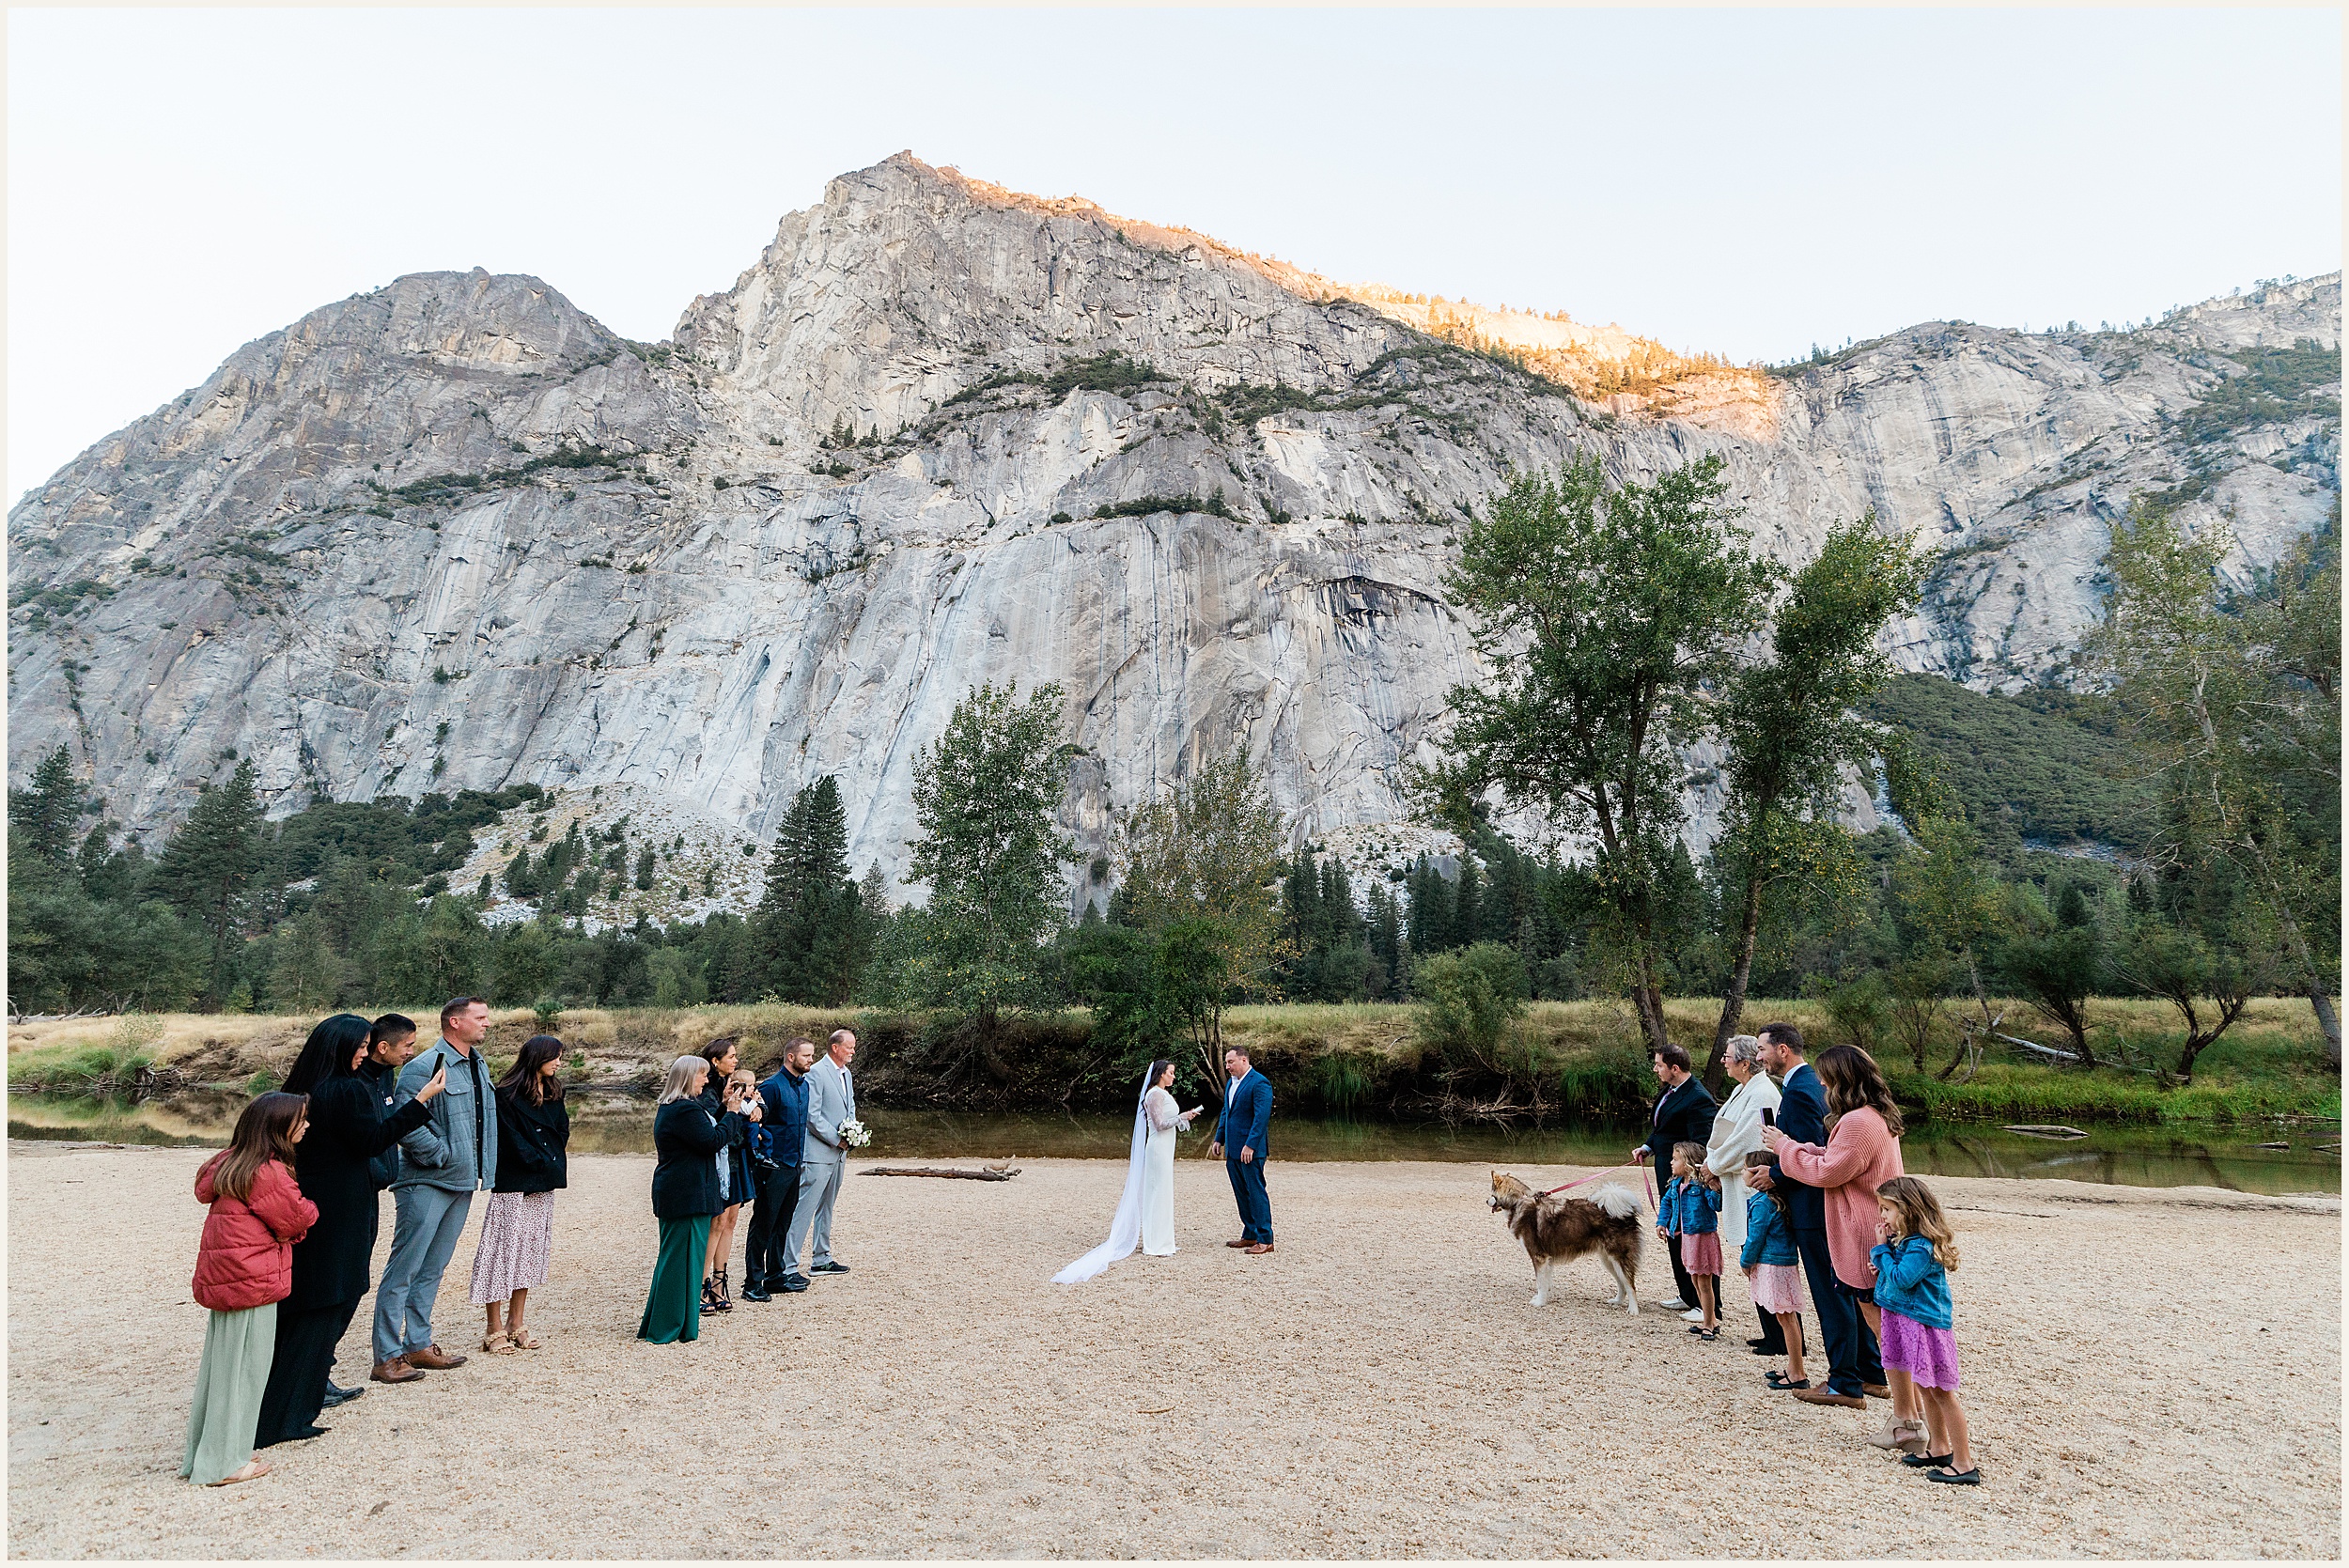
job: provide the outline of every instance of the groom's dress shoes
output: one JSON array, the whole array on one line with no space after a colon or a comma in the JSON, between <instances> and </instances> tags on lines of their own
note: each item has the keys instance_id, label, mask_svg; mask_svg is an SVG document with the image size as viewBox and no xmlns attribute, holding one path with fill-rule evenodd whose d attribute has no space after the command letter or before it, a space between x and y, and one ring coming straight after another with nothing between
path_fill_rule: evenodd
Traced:
<instances>
[{"instance_id":1,"label":"groom's dress shoes","mask_svg":"<svg viewBox=\"0 0 2349 1568\"><path fill-rule=\"evenodd\" d=\"M1269 1242L1252 1244L1246 1248L1246 1255L1259 1255L1269 1254L1275 1251L1275 1246Z\"/></svg>"},{"instance_id":2,"label":"groom's dress shoes","mask_svg":"<svg viewBox=\"0 0 2349 1568\"><path fill-rule=\"evenodd\" d=\"M1257 1245L1245 1237L1240 1239L1228 1241L1224 1244L1227 1248L1239 1249L1248 1249Z\"/></svg>"}]
</instances>

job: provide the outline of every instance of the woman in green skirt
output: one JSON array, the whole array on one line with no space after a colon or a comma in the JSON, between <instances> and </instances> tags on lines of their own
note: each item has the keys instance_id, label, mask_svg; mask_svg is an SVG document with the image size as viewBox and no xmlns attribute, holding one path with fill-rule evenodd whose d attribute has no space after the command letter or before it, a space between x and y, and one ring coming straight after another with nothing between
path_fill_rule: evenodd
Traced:
<instances>
[{"instance_id":1,"label":"woman in green skirt","mask_svg":"<svg viewBox=\"0 0 2349 1568\"><path fill-rule=\"evenodd\" d=\"M711 1219L724 1206L719 1191L716 1155L735 1139L745 1119L758 1120L762 1110L754 1092L747 1096L729 1086L723 1098L723 1114L715 1116L697 1098L709 1076L711 1064L700 1056L684 1056L674 1061L661 1092L654 1127L657 1161L652 1186L652 1204L660 1226L660 1250L638 1337L660 1344L698 1338L703 1271Z\"/></svg>"},{"instance_id":2,"label":"woman in green skirt","mask_svg":"<svg viewBox=\"0 0 2349 1568\"><path fill-rule=\"evenodd\" d=\"M277 1305L290 1291L292 1247L318 1219L317 1208L300 1191L291 1164L306 1126L306 1095L272 1093L257 1096L239 1116L228 1148L206 1162L196 1174L194 1195L210 1208L201 1237L191 1294L210 1312L179 1474L203 1485L219 1485L257 1479L272 1467L253 1458L257 1420L274 1355Z\"/></svg>"}]
</instances>

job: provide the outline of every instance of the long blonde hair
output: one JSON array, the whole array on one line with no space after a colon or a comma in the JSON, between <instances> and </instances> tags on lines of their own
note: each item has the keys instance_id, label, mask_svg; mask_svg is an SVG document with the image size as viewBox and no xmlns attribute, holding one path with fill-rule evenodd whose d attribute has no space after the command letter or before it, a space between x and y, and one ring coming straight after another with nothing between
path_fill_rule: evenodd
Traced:
<instances>
[{"instance_id":1,"label":"long blonde hair","mask_svg":"<svg viewBox=\"0 0 2349 1568\"><path fill-rule=\"evenodd\" d=\"M693 1096L695 1078L710 1071L710 1064L704 1057L687 1054L675 1060L668 1071L657 1101L660 1106Z\"/></svg>"},{"instance_id":2,"label":"long blonde hair","mask_svg":"<svg viewBox=\"0 0 2349 1568\"><path fill-rule=\"evenodd\" d=\"M1878 1203L1890 1204L1900 1216L1900 1234L1894 1238L1896 1243L1911 1235L1921 1235L1931 1242L1935 1260L1947 1271L1955 1271L1960 1263L1952 1227L1935 1194L1920 1180L1904 1175L1889 1179L1877 1188Z\"/></svg>"}]
</instances>

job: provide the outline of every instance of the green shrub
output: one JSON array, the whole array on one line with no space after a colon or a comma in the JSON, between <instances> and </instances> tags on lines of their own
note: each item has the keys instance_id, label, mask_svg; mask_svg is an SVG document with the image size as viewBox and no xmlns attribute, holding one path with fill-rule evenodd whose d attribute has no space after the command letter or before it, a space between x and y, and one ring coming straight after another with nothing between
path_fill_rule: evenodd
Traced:
<instances>
[{"instance_id":1,"label":"green shrub","mask_svg":"<svg viewBox=\"0 0 2349 1568\"><path fill-rule=\"evenodd\" d=\"M1413 974L1413 988L1423 1003L1418 1025L1423 1044L1439 1053L1455 1073L1509 1077L1510 1068L1501 1062L1500 1048L1512 1021L1522 1013L1531 988L1521 957L1515 949L1498 943L1483 942L1422 959Z\"/></svg>"}]
</instances>

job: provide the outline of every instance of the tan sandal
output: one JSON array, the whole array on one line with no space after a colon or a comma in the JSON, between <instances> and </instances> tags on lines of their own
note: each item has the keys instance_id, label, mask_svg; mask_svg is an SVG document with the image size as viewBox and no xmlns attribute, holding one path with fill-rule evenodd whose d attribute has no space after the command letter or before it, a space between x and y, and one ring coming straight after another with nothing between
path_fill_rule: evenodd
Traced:
<instances>
[{"instance_id":1,"label":"tan sandal","mask_svg":"<svg viewBox=\"0 0 2349 1568\"><path fill-rule=\"evenodd\" d=\"M513 1347L520 1350L534 1350L540 1347L540 1342L526 1329L511 1333L508 1337Z\"/></svg>"},{"instance_id":2,"label":"tan sandal","mask_svg":"<svg viewBox=\"0 0 2349 1568\"><path fill-rule=\"evenodd\" d=\"M256 1459L250 1460L237 1470L219 1480L206 1484L214 1487L236 1483L260 1478L272 1472L272 1467L270 1463Z\"/></svg>"},{"instance_id":3,"label":"tan sandal","mask_svg":"<svg viewBox=\"0 0 2349 1568\"><path fill-rule=\"evenodd\" d=\"M502 1355L513 1353L516 1347L506 1333L502 1331L493 1335L486 1336L480 1347L486 1353Z\"/></svg>"}]
</instances>

